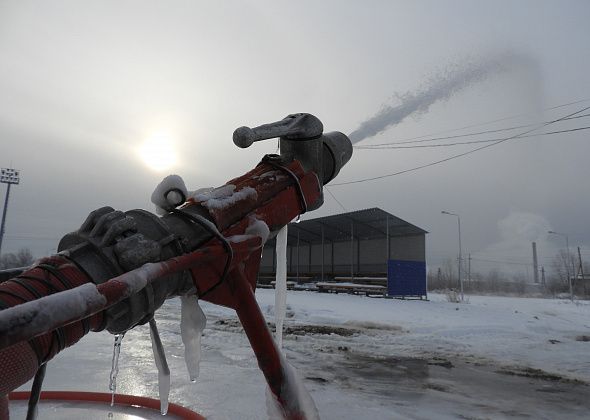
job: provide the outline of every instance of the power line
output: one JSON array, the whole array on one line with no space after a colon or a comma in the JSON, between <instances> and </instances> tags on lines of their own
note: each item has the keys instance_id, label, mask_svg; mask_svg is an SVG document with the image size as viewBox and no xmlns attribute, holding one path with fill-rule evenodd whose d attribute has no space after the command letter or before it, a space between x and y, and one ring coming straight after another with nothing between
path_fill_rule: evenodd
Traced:
<instances>
[{"instance_id":1,"label":"power line","mask_svg":"<svg viewBox=\"0 0 590 420\"><path fill-rule=\"evenodd\" d=\"M531 266L534 264L530 263L515 262L507 261L493 260L483 259L472 257L471 260L473 261L486 262L490 263L507 264L516 265L527 266Z\"/></svg>"},{"instance_id":2,"label":"power line","mask_svg":"<svg viewBox=\"0 0 590 420\"><path fill-rule=\"evenodd\" d=\"M509 120L518 118L529 115L533 115L530 113L524 113L492 120L470 125L465 126L457 128L445 130L423 135L404 139L401 141L408 140L406 141L420 139L426 137L458 131L465 129L477 127L494 123ZM542 111L548 111L565 107L581 103L590 101L590 97L585 99L583 99L558 105L543 109Z\"/></svg>"},{"instance_id":3,"label":"power line","mask_svg":"<svg viewBox=\"0 0 590 420\"><path fill-rule=\"evenodd\" d=\"M539 126L513 136L508 137L486 145L478 147L469 151L447 157L443 159L426 164L389 174L345 182L332 184L331 186L337 186L353 184L371 181L395 176L415 171L440 164L461 157L486 149L510 140L530 133L536 130L563 120L564 119L581 113L589 109L590 107L586 107L580 110L553 121L546 122Z\"/></svg>"},{"instance_id":4,"label":"power line","mask_svg":"<svg viewBox=\"0 0 590 420\"><path fill-rule=\"evenodd\" d=\"M42 236L23 234L6 234L5 237L12 240L34 240L32 239L39 240L59 240L60 238L58 237Z\"/></svg>"},{"instance_id":5,"label":"power line","mask_svg":"<svg viewBox=\"0 0 590 420\"><path fill-rule=\"evenodd\" d=\"M501 138L493 138L495 139L479 140L475 140L471 141L447 143L424 145L400 146L372 147L359 147L360 149L371 150L411 149L420 148L426 148L445 147L461 145L465 145L483 143L488 143L498 141L503 139ZM515 136L514 139L517 139L533 137L550 135L580 131L590 129L590 126L584 126L584 127L548 132L536 134L522 135ZM389 144L395 144L394 142Z\"/></svg>"},{"instance_id":6,"label":"power line","mask_svg":"<svg viewBox=\"0 0 590 420\"><path fill-rule=\"evenodd\" d=\"M469 137L484 134L488 134L524 128L532 127L538 125L538 124L530 124L515 126L492 130L488 130L457 135L440 137L429 138L420 140L400 141L376 144L361 146L352 146L356 149L378 149L384 146L397 145L412 144L430 142L441 140L445 140L458 138ZM587 117L589 118L590 114L584 114L577 116L571 117L561 120L563 121Z\"/></svg>"},{"instance_id":7,"label":"power line","mask_svg":"<svg viewBox=\"0 0 590 420\"><path fill-rule=\"evenodd\" d=\"M328 188L327 186L324 186L324 188L332 197L340 206L344 211L348 211L347 210L343 205L335 196Z\"/></svg>"}]
</instances>

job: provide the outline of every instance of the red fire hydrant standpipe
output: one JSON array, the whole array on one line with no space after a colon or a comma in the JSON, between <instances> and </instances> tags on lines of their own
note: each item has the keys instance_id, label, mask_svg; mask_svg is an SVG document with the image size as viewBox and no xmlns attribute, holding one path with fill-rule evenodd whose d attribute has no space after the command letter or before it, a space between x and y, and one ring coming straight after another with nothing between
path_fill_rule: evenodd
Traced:
<instances>
[{"instance_id":1,"label":"red fire hydrant standpipe","mask_svg":"<svg viewBox=\"0 0 590 420\"><path fill-rule=\"evenodd\" d=\"M6 395L33 377L40 367L37 390L33 389L31 400L38 399L45 365L58 352L72 345L88 332L106 329L113 333L124 332L153 318L154 311L169 297L194 293L201 299L235 309L254 351L269 386L287 419L306 419L306 412L288 366L277 348L254 296L263 245L267 234L273 235L297 216L322 204L322 186L333 179L352 154L351 142L341 133L322 134L322 123L310 114L294 114L276 123L252 129L243 127L234 133L234 142L242 148L264 138L281 137L281 155L269 155L253 170L217 189L232 192L220 198L215 193L186 200L181 207L168 209L169 213L160 219L144 211L134 210L124 213L106 207L93 212L79 230L61 239L58 256L41 260L33 267L15 278L0 284L0 390L0 419L8 416Z\"/></svg>"}]
</instances>

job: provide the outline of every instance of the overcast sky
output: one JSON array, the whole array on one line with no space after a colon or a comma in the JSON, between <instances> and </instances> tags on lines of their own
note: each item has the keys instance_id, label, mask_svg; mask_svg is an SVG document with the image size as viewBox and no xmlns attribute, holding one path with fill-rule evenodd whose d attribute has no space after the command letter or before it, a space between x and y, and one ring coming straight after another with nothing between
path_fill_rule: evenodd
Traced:
<instances>
[{"instance_id":1,"label":"overcast sky","mask_svg":"<svg viewBox=\"0 0 590 420\"><path fill-rule=\"evenodd\" d=\"M325 129L350 133L385 105L396 106L404 94L422 91L438 76L455 71L464 62L509 53L527 58L528 65L493 74L378 135L360 142L358 146L403 140L471 125L478 126L445 134L460 134L553 120L590 105L590 100L554 110L546 108L590 98L590 3L586 1L305 1L293 2L271 1L0 1L0 166L21 169L23 182L12 189L3 252L28 246L39 256L53 252L61 235L76 229L90 211L105 204L124 210L135 208L153 209L148 200L155 184L168 173L179 173L191 189L220 185L252 168L264 153L275 152L276 142L262 142L246 150L235 148L230 137L235 127L276 121L293 112L312 112L324 122ZM440 214L442 209L461 214L464 251L483 259L530 262L530 241L537 240L542 263L548 265L564 238L546 236L547 229L568 233L571 247L581 245L590 260L589 130L509 141L462 158L414 172L371 182L331 187L333 193L348 211L378 206L430 232L427 238L429 263L434 267L457 254L456 219ZM468 146L378 151L358 149L337 183L397 172L475 148ZM141 158L141 146L153 138L170 141L176 162L168 170L156 171ZM537 132L590 126L588 117L558 123ZM315 213L319 216L343 211L327 194L325 206ZM527 115L480 126L484 122L523 114ZM471 141L492 138L499 134L466 138Z\"/></svg>"}]
</instances>

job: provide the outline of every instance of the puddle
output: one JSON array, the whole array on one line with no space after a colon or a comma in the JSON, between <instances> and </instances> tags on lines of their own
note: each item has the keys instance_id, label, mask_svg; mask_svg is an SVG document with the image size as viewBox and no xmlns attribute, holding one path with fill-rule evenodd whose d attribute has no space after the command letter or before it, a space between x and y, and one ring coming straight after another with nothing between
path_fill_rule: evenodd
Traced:
<instances>
[{"instance_id":1,"label":"puddle","mask_svg":"<svg viewBox=\"0 0 590 420\"><path fill-rule=\"evenodd\" d=\"M496 371L496 373L507 375L511 375L542 380L544 381L568 383L582 385L588 385L583 382L575 379L571 379L563 376L547 372L540 369L536 369L527 367L522 368L519 367L515 368L504 368Z\"/></svg>"},{"instance_id":2,"label":"puddle","mask_svg":"<svg viewBox=\"0 0 590 420\"><path fill-rule=\"evenodd\" d=\"M438 357L429 359L386 356L379 357L351 351L344 353L335 353L332 364L316 371L309 379L320 386L324 384L335 384L372 397L382 397L396 407L408 405L435 406L459 418L561 418L584 418L590 408L589 394L590 388L586 383L570 379L536 369L524 368L503 368L452 361Z\"/></svg>"},{"instance_id":3,"label":"puddle","mask_svg":"<svg viewBox=\"0 0 590 420\"><path fill-rule=\"evenodd\" d=\"M548 372L523 366L501 366L444 356L419 354L412 358L383 353L389 351L394 352L397 347L394 338L405 332L399 327L379 324L309 325L292 324L285 328L286 351L291 362L306 380L307 387L321 393L324 389L328 395L335 391L344 395L354 395L401 414L403 418L479 419L496 418L572 419L585 418L590 409L590 386L586 383ZM211 328L226 333L241 332L241 327L236 319L217 319ZM420 417L416 412L433 414L428 417ZM269 322L269 329L274 330L274 325Z\"/></svg>"},{"instance_id":4,"label":"puddle","mask_svg":"<svg viewBox=\"0 0 590 420\"><path fill-rule=\"evenodd\" d=\"M283 331L283 335L294 335L298 336L311 335L336 335L345 337L349 337L362 332L360 329L351 327L343 327L331 325L298 324L293 324L285 327ZM242 330L242 327L240 323L237 319L227 319L223 318L215 321L213 325L218 329L228 331ZM273 322L267 322L269 329L274 332L275 326Z\"/></svg>"},{"instance_id":5,"label":"puddle","mask_svg":"<svg viewBox=\"0 0 590 420\"><path fill-rule=\"evenodd\" d=\"M315 334L330 335L332 334L347 337L360 333L360 330L353 328L324 325L293 325L285 328L284 330L284 334L290 335L302 335Z\"/></svg>"}]
</instances>

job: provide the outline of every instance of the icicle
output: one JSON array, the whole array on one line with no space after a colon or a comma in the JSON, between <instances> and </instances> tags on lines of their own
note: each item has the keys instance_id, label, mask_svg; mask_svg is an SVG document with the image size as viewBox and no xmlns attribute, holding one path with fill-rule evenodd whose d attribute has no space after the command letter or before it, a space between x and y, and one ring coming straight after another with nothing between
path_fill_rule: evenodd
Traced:
<instances>
[{"instance_id":1,"label":"icicle","mask_svg":"<svg viewBox=\"0 0 590 420\"><path fill-rule=\"evenodd\" d=\"M115 337L113 351L112 366L110 376L109 390L111 391L111 407L114 406L114 400L116 389L116 381L119 370L118 366L120 351L121 343L124 337L124 334L116 334Z\"/></svg>"},{"instance_id":2,"label":"icicle","mask_svg":"<svg viewBox=\"0 0 590 420\"><path fill-rule=\"evenodd\" d=\"M150 330L150 334L152 345L152 349L154 356L156 366L158 370L158 379L161 415L166 415L168 410L168 404L170 389L170 371L167 362L163 346L160 338L155 319L153 317L149 322Z\"/></svg>"},{"instance_id":3,"label":"icicle","mask_svg":"<svg viewBox=\"0 0 590 420\"><path fill-rule=\"evenodd\" d=\"M278 233L276 239L276 266L275 293L275 324L276 328L275 337L278 347L282 349L282 337L283 327L286 311L286 305L287 281L286 276L287 258L286 254L287 242L287 224Z\"/></svg>"},{"instance_id":4,"label":"icicle","mask_svg":"<svg viewBox=\"0 0 590 420\"><path fill-rule=\"evenodd\" d=\"M201 337L206 324L206 317L199 305L198 300L196 296L181 296L181 321L180 325L182 341L185 347L185 361L191 382L195 382L199 374L199 364L201 357Z\"/></svg>"}]
</instances>

